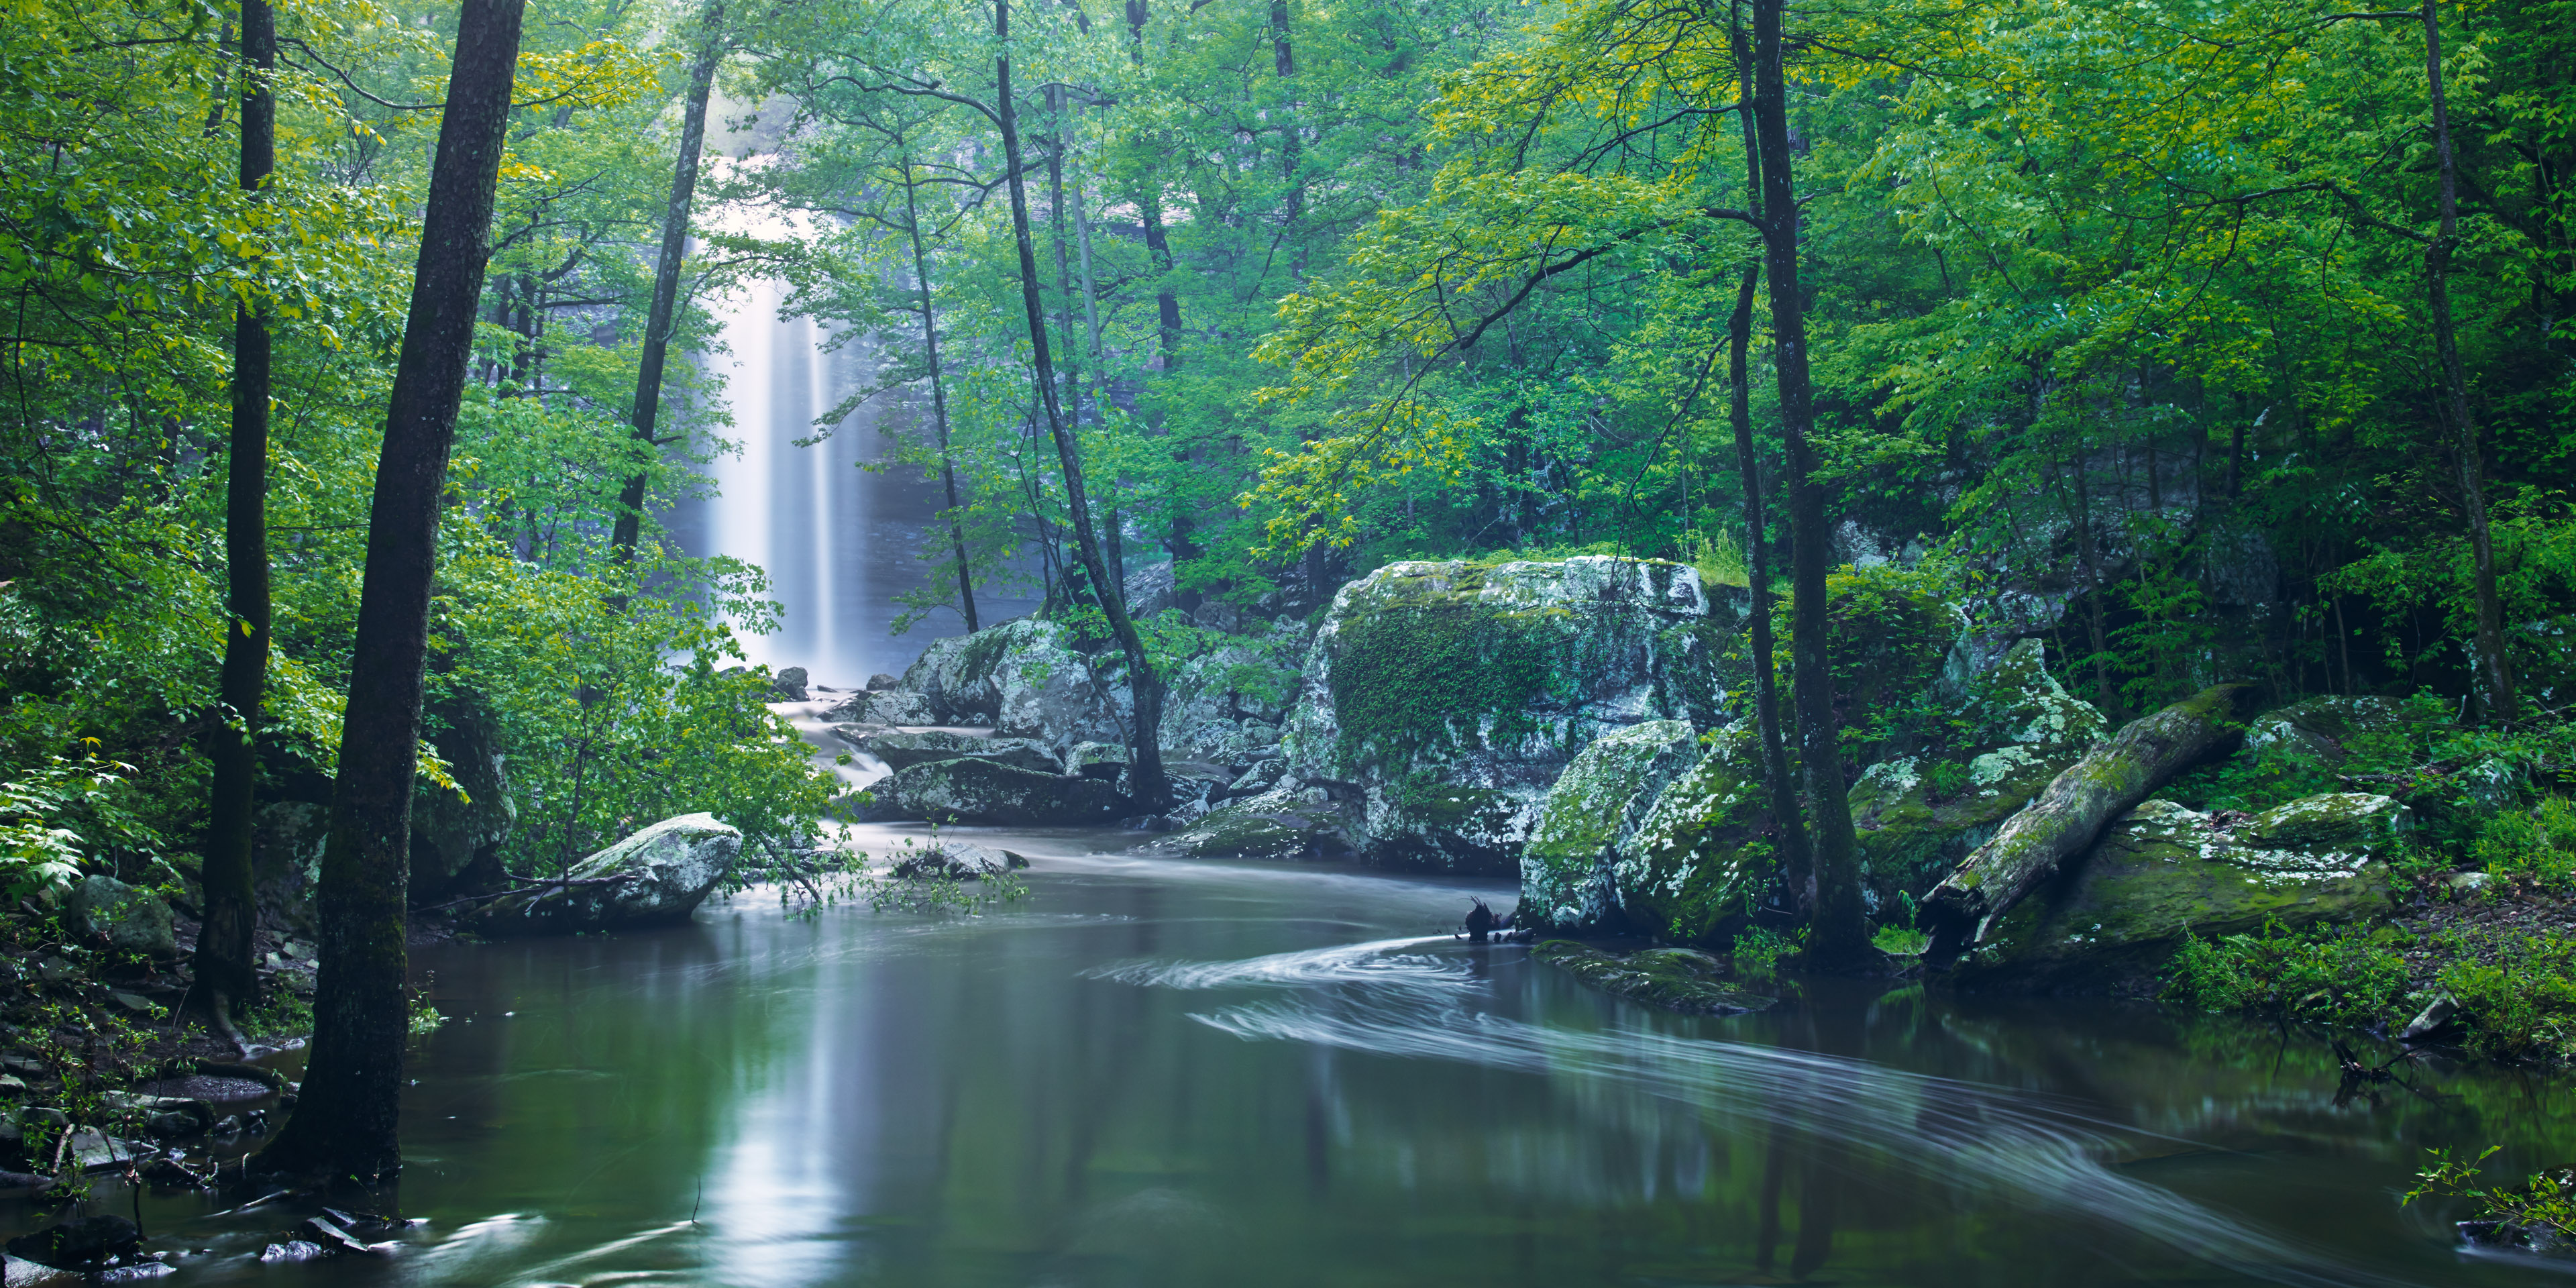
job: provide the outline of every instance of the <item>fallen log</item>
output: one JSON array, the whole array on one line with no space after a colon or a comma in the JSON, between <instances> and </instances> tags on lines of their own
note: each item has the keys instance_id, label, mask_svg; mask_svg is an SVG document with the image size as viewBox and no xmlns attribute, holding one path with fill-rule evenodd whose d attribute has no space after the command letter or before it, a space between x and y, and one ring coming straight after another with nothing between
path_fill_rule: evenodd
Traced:
<instances>
[{"instance_id":1,"label":"fallen log","mask_svg":"<svg viewBox=\"0 0 2576 1288\"><path fill-rule=\"evenodd\" d=\"M2239 741L2255 690L2246 684L2222 684L2133 722L2057 776L2033 801L2006 821L1998 833L1959 864L1924 900L1918 925L1933 936L1928 958L1943 962L1979 945L2019 900L2092 845L2109 822L2131 810L2182 771Z\"/></svg>"}]
</instances>

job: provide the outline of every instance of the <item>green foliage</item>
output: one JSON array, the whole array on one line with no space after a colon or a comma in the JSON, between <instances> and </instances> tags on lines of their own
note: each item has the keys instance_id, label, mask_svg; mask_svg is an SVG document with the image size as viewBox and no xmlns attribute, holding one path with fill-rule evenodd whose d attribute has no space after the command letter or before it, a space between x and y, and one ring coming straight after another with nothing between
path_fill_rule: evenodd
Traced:
<instances>
[{"instance_id":1,"label":"green foliage","mask_svg":"<svg viewBox=\"0 0 2576 1288\"><path fill-rule=\"evenodd\" d=\"M2531 811L2507 810L2489 819L2469 847L2468 861L2499 879L2526 883L2561 893L2576 887L2576 804L2561 796L2549 796Z\"/></svg>"},{"instance_id":2,"label":"green foliage","mask_svg":"<svg viewBox=\"0 0 2576 1288\"><path fill-rule=\"evenodd\" d=\"M1730 952L1730 961L1737 971L1753 977L1768 977L1775 974L1781 963L1802 953L1809 929L1801 925L1785 932L1757 925L1747 928L1736 937Z\"/></svg>"},{"instance_id":3,"label":"green foliage","mask_svg":"<svg viewBox=\"0 0 2576 1288\"><path fill-rule=\"evenodd\" d=\"M2403 937L2389 928L2323 924L2293 932L2268 919L2261 931L2187 940L2167 970L2163 998L2211 1012L2249 1012L2292 1019L2355 1025L2385 1021L2394 1014L2406 989L2405 963L2394 944Z\"/></svg>"},{"instance_id":4,"label":"green foliage","mask_svg":"<svg viewBox=\"0 0 2576 1288\"><path fill-rule=\"evenodd\" d=\"M1706 586L1750 587L1751 583L1749 562L1742 544L1730 533L1722 530L1714 535L1702 538L1690 554L1690 561Z\"/></svg>"},{"instance_id":5,"label":"green foliage","mask_svg":"<svg viewBox=\"0 0 2576 1288\"><path fill-rule=\"evenodd\" d=\"M2490 929L2453 933L2438 949L2449 959L2437 976L2437 984L2454 998L2469 1023L2469 1046L2485 1054L2505 1059L2576 1060L2576 944L2553 936L2522 937Z\"/></svg>"},{"instance_id":6,"label":"green foliage","mask_svg":"<svg viewBox=\"0 0 2576 1288\"><path fill-rule=\"evenodd\" d=\"M134 767L89 756L75 763L58 757L0 784L0 891L12 902L42 892L59 892L70 885L88 854L111 848L148 851L158 840L125 808L126 779Z\"/></svg>"},{"instance_id":7,"label":"green foliage","mask_svg":"<svg viewBox=\"0 0 2576 1288\"><path fill-rule=\"evenodd\" d=\"M2402 1199L2407 1206L2428 1198L2468 1199L2474 1221L2499 1223L2518 1241L2530 1241L2533 1235L2542 1236L2539 1242L2562 1242L2576 1238L2576 1169L2564 1168L2531 1174L2520 1188L2480 1185L2484 1163L2502 1148L2491 1145L2473 1161L2454 1158L2448 1149L2438 1147L2427 1150L2427 1162L2417 1173L2417 1183Z\"/></svg>"}]
</instances>

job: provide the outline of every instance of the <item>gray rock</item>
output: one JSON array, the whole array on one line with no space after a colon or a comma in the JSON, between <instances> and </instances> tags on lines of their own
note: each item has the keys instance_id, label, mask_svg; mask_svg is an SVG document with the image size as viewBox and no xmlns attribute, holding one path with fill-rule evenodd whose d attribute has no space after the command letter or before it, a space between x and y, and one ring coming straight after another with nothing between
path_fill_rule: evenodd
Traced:
<instances>
[{"instance_id":1,"label":"gray rock","mask_svg":"<svg viewBox=\"0 0 2576 1288\"><path fill-rule=\"evenodd\" d=\"M167 904L154 895L106 875L91 875L74 885L64 905L65 918L81 936L102 938L115 953L165 959L178 955L172 914Z\"/></svg>"},{"instance_id":2,"label":"gray rock","mask_svg":"<svg viewBox=\"0 0 2576 1288\"><path fill-rule=\"evenodd\" d=\"M904 815L939 822L996 825L1038 825L1095 823L1115 820L1125 811L1126 802L1110 784L1091 779L1031 771L989 760L955 759L915 765L898 772L878 793Z\"/></svg>"},{"instance_id":3,"label":"gray rock","mask_svg":"<svg viewBox=\"0 0 2576 1288\"><path fill-rule=\"evenodd\" d=\"M965 758L986 759L1038 772L1055 773L1060 769L1057 760L1044 746L1030 739L987 737L938 731L906 732L859 731L863 726L836 726L835 734L856 749L885 761L895 771L933 761Z\"/></svg>"},{"instance_id":4,"label":"gray rock","mask_svg":"<svg viewBox=\"0 0 2576 1288\"><path fill-rule=\"evenodd\" d=\"M467 704L443 704L436 713L443 728L432 739L456 784L453 789L425 782L414 791L410 855L410 892L414 904L434 902L472 888L484 889L501 874L498 852L516 824L517 809L509 794L502 750L489 717Z\"/></svg>"},{"instance_id":5,"label":"gray rock","mask_svg":"<svg viewBox=\"0 0 2576 1288\"><path fill-rule=\"evenodd\" d=\"M528 890L496 901L470 919L477 932L493 936L636 928L686 922L696 907L731 870L741 850L742 833L707 813L678 816L658 822L580 861L567 876L573 884Z\"/></svg>"},{"instance_id":6,"label":"gray rock","mask_svg":"<svg viewBox=\"0 0 2576 1288\"><path fill-rule=\"evenodd\" d=\"M37 1232L9 1240L5 1248L8 1256L59 1270L94 1270L138 1247L141 1236L139 1228L127 1218L111 1214L97 1214L74 1221L66 1221ZM13 1288L20 1280L13 1275L8 1281Z\"/></svg>"},{"instance_id":7,"label":"gray rock","mask_svg":"<svg viewBox=\"0 0 2576 1288\"><path fill-rule=\"evenodd\" d=\"M1728 699L1719 668L1749 597L1738 591L1714 600L1691 567L1663 561L1587 556L1564 560L1483 565L1462 561L1394 563L1340 589L1317 633L1305 664L1301 697L1283 735L1290 771L1302 780L1348 784L1364 800L1363 858L1378 864L1468 872L1516 873L1521 849L1547 795L1579 751L1605 732L1653 720L1681 720L1700 728L1716 723Z\"/></svg>"},{"instance_id":8,"label":"gray rock","mask_svg":"<svg viewBox=\"0 0 2576 1288\"><path fill-rule=\"evenodd\" d=\"M2403 823L2395 802L2381 797L2342 795L2298 801L2261 817L2288 814L2264 834L2260 820L2231 826L2168 800L2151 799L2124 814L2058 882L2013 906L1984 944L1960 960L1953 977L1963 985L2067 991L2151 991L2156 977L2189 935L2206 937L2253 931L2272 921L2293 931L2321 921L2365 921L2390 911L2385 852L2369 848L2393 838Z\"/></svg>"},{"instance_id":9,"label":"gray rock","mask_svg":"<svg viewBox=\"0 0 2576 1288\"><path fill-rule=\"evenodd\" d=\"M1064 758L1064 772L1081 777L1110 781L1117 780L1130 763L1130 753L1124 746L1095 742L1082 742L1073 746Z\"/></svg>"},{"instance_id":10,"label":"gray rock","mask_svg":"<svg viewBox=\"0 0 2576 1288\"><path fill-rule=\"evenodd\" d=\"M2401 1041L2414 1042L2430 1040L2451 1026L2459 1013L2460 1008L2456 1000L2448 991L2438 991L2416 1017L2407 1024L2399 1035Z\"/></svg>"},{"instance_id":11,"label":"gray rock","mask_svg":"<svg viewBox=\"0 0 2576 1288\"><path fill-rule=\"evenodd\" d=\"M901 685L900 677L886 673L875 673L868 677L864 686L865 690L874 691L893 690Z\"/></svg>"},{"instance_id":12,"label":"gray rock","mask_svg":"<svg viewBox=\"0 0 2576 1288\"><path fill-rule=\"evenodd\" d=\"M306 801L280 801L261 807L255 823L253 857L254 883L263 927L311 936L318 928L315 904L320 862L328 832L328 810L324 805ZM420 797L415 797L415 809L420 808Z\"/></svg>"},{"instance_id":13,"label":"gray rock","mask_svg":"<svg viewBox=\"0 0 2576 1288\"><path fill-rule=\"evenodd\" d=\"M787 667L777 672L771 682L772 692L778 698L785 701L798 702L808 701L808 671L802 667Z\"/></svg>"},{"instance_id":14,"label":"gray rock","mask_svg":"<svg viewBox=\"0 0 2576 1288\"><path fill-rule=\"evenodd\" d=\"M1241 858L1299 860L1352 854L1360 824L1360 808L1356 802L1341 802L1317 788L1312 795L1292 778L1248 798L1230 801L1188 821L1186 829L1154 846L1155 850L1203 858Z\"/></svg>"},{"instance_id":15,"label":"gray rock","mask_svg":"<svg viewBox=\"0 0 2576 1288\"><path fill-rule=\"evenodd\" d=\"M1666 789L1700 759L1701 747L1695 731L1685 721L1648 721L1602 735L1573 760L1548 794L1521 856L1521 906L1531 911L1533 924L1540 920L1561 931L1599 925L1612 915L1620 901L1612 868L1619 849L1629 842Z\"/></svg>"},{"instance_id":16,"label":"gray rock","mask_svg":"<svg viewBox=\"0 0 2576 1288\"><path fill-rule=\"evenodd\" d=\"M900 726L919 727L948 723L930 700L921 694L905 690L890 690L854 694L828 709L824 718L835 722L892 727Z\"/></svg>"},{"instance_id":17,"label":"gray rock","mask_svg":"<svg viewBox=\"0 0 2576 1288\"><path fill-rule=\"evenodd\" d=\"M1013 869L1029 867L1029 860L1015 852L978 845L951 837L942 837L925 846L914 846L909 841L891 855L893 872L898 876L911 878L945 876L961 880L977 880L1004 875Z\"/></svg>"}]
</instances>

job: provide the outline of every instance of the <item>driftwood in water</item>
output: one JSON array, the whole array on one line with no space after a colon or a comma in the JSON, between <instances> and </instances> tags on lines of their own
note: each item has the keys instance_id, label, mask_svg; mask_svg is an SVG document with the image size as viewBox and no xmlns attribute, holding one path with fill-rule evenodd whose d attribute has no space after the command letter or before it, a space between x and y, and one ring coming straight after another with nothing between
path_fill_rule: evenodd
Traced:
<instances>
[{"instance_id":1,"label":"driftwood in water","mask_svg":"<svg viewBox=\"0 0 2576 1288\"><path fill-rule=\"evenodd\" d=\"M1944 960L1979 944L2020 899L2093 844L2107 823L2134 808L2180 772L2241 738L2252 686L2224 683L2134 722L2058 775L2031 803L2010 818L1994 837L1961 862L1924 900L1921 925L1934 936L1929 956Z\"/></svg>"}]
</instances>

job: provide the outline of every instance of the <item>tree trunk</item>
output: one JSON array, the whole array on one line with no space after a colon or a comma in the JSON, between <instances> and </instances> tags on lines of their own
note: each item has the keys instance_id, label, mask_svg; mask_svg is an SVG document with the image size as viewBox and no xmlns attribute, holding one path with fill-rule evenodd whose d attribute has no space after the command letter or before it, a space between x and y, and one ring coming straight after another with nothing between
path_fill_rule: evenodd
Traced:
<instances>
[{"instance_id":1,"label":"tree trunk","mask_svg":"<svg viewBox=\"0 0 2576 1288\"><path fill-rule=\"evenodd\" d=\"M331 819L318 888L320 956L312 1053L299 1105L259 1160L268 1171L376 1178L400 1168L397 1123L407 1022L405 934L410 812L417 766L430 600L442 495L486 266L498 168L504 146L525 0L465 0L427 199L420 252L372 499L367 552Z\"/></svg>"},{"instance_id":2,"label":"tree trunk","mask_svg":"<svg viewBox=\"0 0 2576 1288\"><path fill-rule=\"evenodd\" d=\"M672 184L663 217L662 238L630 419L636 440L656 447L656 424L697 177L713 80L727 46L721 34L724 0L710 0L700 14L700 41L684 99L682 126ZM640 472L625 480L611 537L612 557L619 564L631 563L639 537L648 476Z\"/></svg>"},{"instance_id":3,"label":"tree trunk","mask_svg":"<svg viewBox=\"0 0 2576 1288\"><path fill-rule=\"evenodd\" d=\"M1035 386L1064 472L1069 513L1082 566L1095 588L1110 585L1100 543L1092 527L1078 441L1063 417L1057 396L1030 219L1022 175L1022 156L1010 78L1008 0L995 0L995 31L1002 50L996 58L998 107L1028 333L1032 342ZM1098 597L1126 659L1135 717L1131 725L1131 787L1140 809L1156 813L1168 806L1169 792L1158 747L1163 688L1120 594L1101 593Z\"/></svg>"},{"instance_id":4,"label":"tree trunk","mask_svg":"<svg viewBox=\"0 0 2576 1288\"><path fill-rule=\"evenodd\" d=\"M964 537L950 441L950 435L931 284L917 208L917 186L907 154L902 163L908 229L913 253L923 326L926 359L933 397L934 423L960 595L961 612L970 633L980 630L973 592L971 566Z\"/></svg>"},{"instance_id":5,"label":"tree trunk","mask_svg":"<svg viewBox=\"0 0 2576 1288\"><path fill-rule=\"evenodd\" d=\"M1788 487L1793 569L1793 682L1815 887L1808 952L1810 960L1830 970L1867 961L1868 931L1860 887L1856 841L1842 769L1828 650L1826 586L1830 555L1825 486L1816 476L1820 465L1811 442L1813 392L1798 262L1799 213L1794 196L1782 56L1782 0L1755 0L1755 119L1761 171L1766 261L1775 344L1775 368L1789 470Z\"/></svg>"},{"instance_id":6,"label":"tree trunk","mask_svg":"<svg viewBox=\"0 0 2576 1288\"><path fill-rule=\"evenodd\" d=\"M1173 264L1163 220L1162 193L1159 166L1147 165L1138 203L1142 219L1144 240L1157 276L1156 300L1160 349L1164 371L1176 370L1181 358L1181 317L1177 296L1169 282ZM1130 57L1137 67L1144 67L1144 30L1149 10L1144 0L1126 0L1126 13L1131 32Z\"/></svg>"},{"instance_id":7,"label":"tree trunk","mask_svg":"<svg viewBox=\"0 0 2576 1288\"><path fill-rule=\"evenodd\" d=\"M257 914L253 861L258 767L256 748L269 655L272 620L265 522L272 336L262 309L242 304L236 307L231 435L227 455L226 559L227 571L227 627L217 703L207 742L212 777L202 879L204 914L195 948L189 1009L200 1010L224 1038L244 1046L232 1018L236 1006L256 1000L258 985L252 957ZM256 201L274 168L275 102L268 77L275 71L275 17L268 0L242 0L240 52L246 71L240 128L240 187Z\"/></svg>"},{"instance_id":8,"label":"tree trunk","mask_svg":"<svg viewBox=\"0 0 2576 1288\"><path fill-rule=\"evenodd\" d=\"M2060 773L2038 796L2008 820L1995 836L1961 862L1922 902L1922 926L1934 934L1930 957L1943 961L1978 946L2021 898L2091 846L2107 823L2132 809L2183 770L2236 744L2256 691L2250 684L2221 684L2127 725L2117 736Z\"/></svg>"},{"instance_id":9,"label":"tree trunk","mask_svg":"<svg viewBox=\"0 0 2576 1288\"><path fill-rule=\"evenodd\" d=\"M1757 724L1763 747L1763 765L1781 840L1784 876L1802 915L1814 905L1815 875L1809 839L1786 754L1778 700L1771 617L1770 553L1759 458L1751 418L1748 360L1760 266L1748 265L1740 279L1735 308L1729 323L1730 419L1743 492ZM1750 112L1741 114L1748 174L1748 204L1758 219L1762 210L1760 150ZM1731 29L1731 46L1739 68L1739 98L1748 103L1752 98L1750 49L1740 23Z\"/></svg>"},{"instance_id":10,"label":"tree trunk","mask_svg":"<svg viewBox=\"0 0 2576 1288\"><path fill-rule=\"evenodd\" d=\"M2478 680L2489 720L2508 723L2518 718L2518 698L2505 649L2502 607L2496 574L2492 533L2483 484L2483 452L2478 424L2469 403L2449 293L2450 261L2458 240L2456 163L2443 81L2440 30L2436 0L2422 0L2430 106L2439 181L2439 233L2424 255L2437 353L2444 383L2444 408L2456 437L2457 467L2473 553Z\"/></svg>"},{"instance_id":11,"label":"tree trunk","mask_svg":"<svg viewBox=\"0 0 2576 1288\"><path fill-rule=\"evenodd\" d=\"M1294 241L1296 227L1302 216L1306 191L1300 173L1302 162L1302 141L1295 102L1282 104L1282 176L1287 187L1281 237L1290 240L1290 267L1292 280L1302 280L1304 263L1302 250ZM1270 0L1270 24L1274 49L1274 66L1277 77L1283 81L1293 80L1297 73L1293 46L1289 0Z\"/></svg>"}]
</instances>

